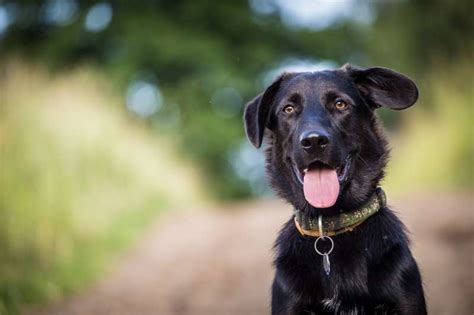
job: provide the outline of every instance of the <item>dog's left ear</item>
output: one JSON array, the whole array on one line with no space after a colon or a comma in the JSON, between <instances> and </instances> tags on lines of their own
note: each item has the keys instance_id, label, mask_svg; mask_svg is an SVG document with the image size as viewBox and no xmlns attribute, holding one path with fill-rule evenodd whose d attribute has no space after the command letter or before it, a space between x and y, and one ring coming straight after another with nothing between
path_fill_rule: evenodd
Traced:
<instances>
[{"instance_id":1,"label":"dog's left ear","mask_svg":"<svg viewBox=\"0 0 474 315\"><path fill-rule=\"evenodd\" d=\"M284 73L275 80L271 85L267 87L265 91L246 104L244 115L244 120L246 133L249 140L256 148L260 147L262 142L264 133L270 116L270 111L273 104L275 95L278 91L282 82L291 75L288 73Z\"/></svg>"},{"instance_id":2,"label":"dog's left ear","mask_svg":"<svg viewBox=\"0 0 474 315\"><path fill-rule=\"evenodd\" d=\"M406 109L414 104L418 98L418 89L416 85L411 79L404 75L386 68L377 67L365 69L358 69L346 64L341 69L351 77L368 104L376 108L383 106L391 109L398 110Z\"/></svg>"}]
</instances>

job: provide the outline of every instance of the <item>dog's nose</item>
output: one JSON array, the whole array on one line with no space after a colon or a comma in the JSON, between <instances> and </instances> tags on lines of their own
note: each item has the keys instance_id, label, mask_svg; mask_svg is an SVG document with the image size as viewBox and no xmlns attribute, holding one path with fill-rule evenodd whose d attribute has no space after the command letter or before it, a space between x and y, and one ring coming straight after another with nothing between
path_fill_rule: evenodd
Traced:
<instances>
[{"instance_id":1,"label":"dog's nose","mask_svg":"<svg viewBox=\"0 0 474 315\"><path fill-rule=\"evenodd\" d=\"M329 144L329 140L328 136L321 133L322 132L310 131L306 131L308 132L303 132L300 137L300 143L303 149L307 151L319 149L323 149Z\"/></svg>"}]
</instances>

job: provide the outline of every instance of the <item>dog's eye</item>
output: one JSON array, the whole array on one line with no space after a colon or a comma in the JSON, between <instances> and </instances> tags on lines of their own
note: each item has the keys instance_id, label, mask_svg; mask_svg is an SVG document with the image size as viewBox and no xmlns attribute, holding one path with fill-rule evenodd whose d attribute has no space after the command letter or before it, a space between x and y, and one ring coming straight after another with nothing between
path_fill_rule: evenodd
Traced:
<instances>
[{"instance_id":1,"label":"dog's eye","mask_svg":"<svg viewBox=\"0 0 474 315\"><path fill-rule=\"evenodd\" d=\"M347 103L341 100L337 100L339 101L336 101L334 105L336 109L341 110L345 109L347 107Z\"/></svg>"},{"instance_id":2,"label":"dog's eye","mask_svg":"<svg viewBox=\"0 0 474 315\"><path fill-rule=\"evenodd\" d=\"M283 111L287 114L293 113L295 109L292 105L286 105L283 109Z\"/></svg>"}]
</instances>

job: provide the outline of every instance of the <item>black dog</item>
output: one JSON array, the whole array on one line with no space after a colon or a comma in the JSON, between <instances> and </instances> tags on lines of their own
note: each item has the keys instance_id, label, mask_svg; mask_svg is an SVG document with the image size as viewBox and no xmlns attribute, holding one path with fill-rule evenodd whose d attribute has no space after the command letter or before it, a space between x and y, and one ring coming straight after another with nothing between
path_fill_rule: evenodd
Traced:
<instances>
[{"instance_id":1,"label":"black dog","mask_svg":"<svg viewBox=\"0 0 474 315\"><path fill-rule=\"evenodd\" d=\"M409 78L391 70L382 68L357 69L347 65L338 70L307 73L284 73L261 94L247 104L244 117L247 135L255 147L261 147L264 131L268 131L269 144L266 152L267 170L273 188L295 208L295 217L285 224L276 242L276 272L272 292L272 314L426 314L424 295L418 268L409 248L404 226L390 209L386 207L383 191L377 187L382 178L388 155L387 142L373 110L382 106L397 110L408 108L415 103L418 97L417 87Z\"/></svg>"}]
</instances>

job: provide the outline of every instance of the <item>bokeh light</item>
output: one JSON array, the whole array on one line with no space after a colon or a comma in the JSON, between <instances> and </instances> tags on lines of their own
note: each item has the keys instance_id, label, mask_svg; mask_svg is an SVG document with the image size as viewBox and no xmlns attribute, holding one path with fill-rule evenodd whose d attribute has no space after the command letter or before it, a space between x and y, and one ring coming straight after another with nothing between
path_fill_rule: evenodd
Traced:
<instances>
[{"instance_id":1,"label":"bokeh light","mask_svg":"<svg viewBox=\"0 0 474 315\"><path fill-rule=\"evenodd\" d=\"M98 3L92 6L89 10L86 16L84 24L85 29L90 32L99 32L105 29L110 23L112 19L113 10L110 4L105 2L101 3Z\"/></svg>"},{"instance_id":2,"label":"bokeh light","mask_svg":"<svg viewBox=\"0 0 474 315\"><path fill-rule=\"evenodd\" d=\"M223 118L231 118L237 115L241 112L243 105L243 101L241 96L238 90L232 87L225 87L214 92L211 99L211 103L216 114Z\"/></svg>"},{"instance_id":3,"label":"bokeh light","mask_svg":"<svg viewBox=\"0 0 474 315\"><path fill-rule=\"evenodd\" d=\"M313 72L317 71L334 69L338 66L336 62L329 60L319 60L309 59L293 58L289 58L282 61L278 66L273 69L262 74L262 86L266 87L278 77L281 73L286 72Z\"/></svg>"},{"instance_id":4,"label":"bokeh light","mask_svg":"<svg viewBox=\"0 0 474 315\"><path fill-rule=\"evenodd\" d=\"M143 118L145 118L153 114L159 110L162 106L163 98L161 93L155 84L145 81L138 80L131 83L127 91L127 108L134 113Z\"/></svg>"},{"instance_id":5,"label":"bokeh light","mask_svg":"<svg viewBox=\"0 0 474 315\"><path fill-rule=\"evenodd\" d=\"M75 16L77 9L77 2L73 0L50 0L44 4L42 11L42 19L47 23L61 26L66 25L72 22Z\"/></svg>"}]
</instances>

